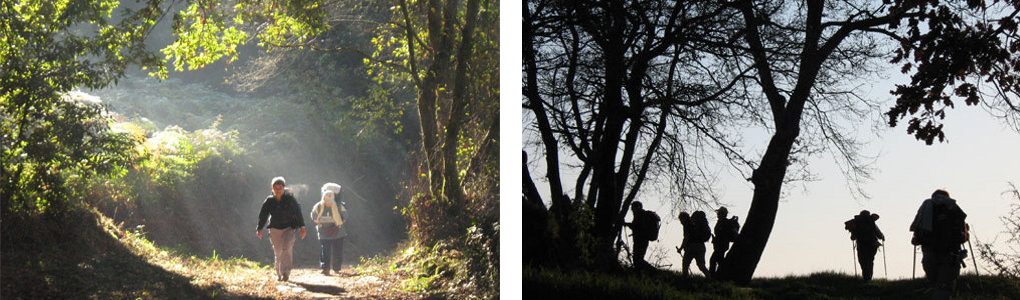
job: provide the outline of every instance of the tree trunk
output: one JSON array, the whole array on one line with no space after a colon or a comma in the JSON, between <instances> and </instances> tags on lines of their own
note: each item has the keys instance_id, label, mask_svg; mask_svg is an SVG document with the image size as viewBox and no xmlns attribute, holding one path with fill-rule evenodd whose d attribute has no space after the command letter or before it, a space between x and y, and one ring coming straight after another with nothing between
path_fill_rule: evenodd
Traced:
<instances>
[{"instance_id":1,"label":"tree trunk","mask_svg":"<svg viewBox=\"0 0 1020 300\"><path fill-rule=\"evenodd\" d=\"M559 220L567 220L567 212L565 208L570 205L564 200L559 168L558 143L552 131L551 125L538 89L536 58L537 51L534 47L534 33L529 8L527 2L523 2L523 18L525 19L523 31L523 57L526 76L525 95L528 99L528 106L535 114L538 127L545 148L546 176L549 182L551 202L554 207L553 214Z\"/></svg>"},{"instance_id":2,"label":"tree trunk","mask_svg":"<svg viewBox=\"0 0 1020 300\"><path fill-rule=\"evenodd\" d=\"M626 116L626 108L623 104L624 75L627 70L624 64L623 34L621 28L626 21L622 15L622 6L617 0L610 3L613 18L610 22L618 26L610 26L606 43L599 45L604 49L605 55L604 62L606 78L604 99L599 108L600 113L607 115L605 127L595 152L593 173L598 193L595 209L593 232L596 242L596 252L600 255L596 260L610 260L616 264L612 246L616 235L613 229L622 200L617 190L616 158Z\"/></svg>"},{"instance_id":3,"label":"tree trunk","mask_svg":"<svg viewBox=\"0 0 1020 300\"><path fill-rule=\"evenodd\" d=\"M468 62L472 56L473 42L473 33L480 0L468 0L465 24L462 30L462 38L456 54L457 60L452 98L452 108L446 130L446 137L443 149L444 159L444 177L446 198L453 204L449 207L455 211L459 211L459 206L464 203L457 159L457 154L459 147L459 137L464 119L467 102L464 95L466 89Z\"/></svg>"},{"instance_id":4,"label":"tree trunk","mask_svg":"<svg viewBox=\"0 0 1020 300\"><path fill-rule=\"evenodd\" d=\"M733 281L744 286L749 283L752 277L772 231L778 209L778 205L784 178L787 168L789 154L797 134L795 127L792 133L786 128L787 132L775 134L771 140L767 151L762 160L762 165L752 174L752 182L755 187L751 204L741 231L715 277L722 279Z\"/></svg>"}]
</instances>

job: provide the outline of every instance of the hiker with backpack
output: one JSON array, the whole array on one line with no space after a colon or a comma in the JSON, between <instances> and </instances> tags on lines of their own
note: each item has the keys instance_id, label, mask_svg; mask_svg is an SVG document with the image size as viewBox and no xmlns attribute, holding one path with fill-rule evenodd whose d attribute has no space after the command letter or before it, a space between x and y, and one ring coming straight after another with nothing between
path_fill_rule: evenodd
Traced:
<instances>
[{"instance_id":1,"label":"hiker with backpack","mask_svg":"<svg viewBox=\"0 0 1020 300\"><path fill-rule=\"evenodd\" d=\"M631 205L632 213L633 217L632 222L623 224L631 228L633 240L633 259L634 267L640 269L650 269L653 267L643 259L650 241L657 240L661 220L655 212L643 209L643 204L639 201L634 201Z\"/></svg>"},{"instance_id":2,"label":"hiker with backpack","mask_svg":"<svg viewBox=\"0 0 1020 300\"><path fill-rule=\"evenodd\" d=\"M341 186L335 183L327 183L321 188L322 196L321 200L313 206L310 217L316 223L317 235L321 245L320 258L320 266L322 275L329 275L331 269L338 274L342 267L343 255L343 243L345 238L348 234L344 224L348 219L347 211L344 206L343 202L339 201L339 197Z\"/></svg>"},{"instance_id":3,"label":"hiker with backpack","mask_svg":"<svg viewBox=\"0 0 1020 300\"><path fill-rule=\"evenodd\" d=\"M949 299L955 290L956 281L968 252L962 246L969 238L965 221L967 215L949 195L947 191L939 189L934 192L929 199L924 200L910 226L913 236L910 242L915 246L920 245L923 253L922 264L926 278L932 286L932 299Z\"/></svg>"},{"instance_id":4,"label":"hiker with backpack","mask_svg":"<svg viewBox=\"0 0 1020 300\"><path fill-rule=\"evenodd\" d=\"M684 237L681 246L676 248L678 254L683 250L682 269L682 275L686 277L689 273L690 262L696 260L697 266L706 277L711 277L710 273L705 265L705 244L711 237L711 233L706 214L702 211L697 211L690 215L686 212L681 212L679 216L680 221L683 226Z\"/></svg>"},{"instance_id":5,"label":"hiker with backpack","mask_svg":"<svg viewBox=\"0 0 1020 300\"><path fill-rule=\"evenodd\" d=\"M846 229L851 232L851 240L856 241L857 257L861 268L864 281L870 281L873 275L874 259L878 249L881 244L880 240L885 241L884 235L875 223L879 218L879 214L873 214L866 210L862 210L859 215L854 216L853 219L844 222Z\"/></svg>"},{"instance_id":6,"label":"hiker with backpack","mask_svg":"<svg viewBox=\"0 0 1020 300\"><path fill-rule=\"evenodd\" d=\"M710 259L709 268L710 274L715 274L719 266L725 258L725 253L729 250L730 243L734 241L739 233L739 223L737 217L727 218L728 212L727 207L721 207L716 210L717 214L717 222L714 228L715 235L712 240L713 248L713 253Z\"/></svg>"}]
</instances>

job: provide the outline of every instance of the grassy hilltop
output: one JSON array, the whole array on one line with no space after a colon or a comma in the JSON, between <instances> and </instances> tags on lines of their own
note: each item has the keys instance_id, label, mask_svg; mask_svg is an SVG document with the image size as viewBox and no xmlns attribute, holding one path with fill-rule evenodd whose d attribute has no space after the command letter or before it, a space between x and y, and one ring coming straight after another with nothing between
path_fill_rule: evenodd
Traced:
<instances>
[{"instance_id":1,"label":"grassy hilltop","mask_svg":"<svg viewBox=\"0 0 1020 300\"><path fill-rule=\"evenodd\" d=\"M792 276L781 278L755 279L748 287L740 287L733 284L708 280L702 277L684 277L673 271L657 271L641 274L633 272L587 272L556 270L525 267L523 271L523 294L525 299L543 298L558 299L779 299L931 299L926 282L922 279L910 280L891 280L877 279L866 283L850 275L835 273L818 273L805 276ZM958 281L956 299L1020 299L1020 283L1002 277L963 275Z\"/></svg>"}]
</instances>

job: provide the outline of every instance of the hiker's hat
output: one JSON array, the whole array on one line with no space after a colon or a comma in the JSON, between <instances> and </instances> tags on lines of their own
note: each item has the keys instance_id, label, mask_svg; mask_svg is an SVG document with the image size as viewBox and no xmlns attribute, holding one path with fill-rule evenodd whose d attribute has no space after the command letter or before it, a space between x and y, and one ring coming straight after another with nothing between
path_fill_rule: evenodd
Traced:
<instances>
[{"instance_id":1,"label":"hiker's hat","mask_svg":"<svg viewBox=\"0 0 1020 300\"><path fill-rule=\"evenodd\" d=\"M722 206L715 211L718 212L728 213L728 209L726 207Z\"/></svg>"}]
</instances>

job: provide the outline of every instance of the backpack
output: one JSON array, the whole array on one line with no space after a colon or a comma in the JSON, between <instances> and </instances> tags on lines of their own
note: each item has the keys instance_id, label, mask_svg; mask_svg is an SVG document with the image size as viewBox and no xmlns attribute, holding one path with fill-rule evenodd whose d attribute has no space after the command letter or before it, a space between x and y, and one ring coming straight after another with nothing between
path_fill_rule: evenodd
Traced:
<instances>
[{"instance_id":1,"label":"backpack","mask_svg":"<svg viewBox=\"0 0 1020 300\"><path fill-rule=\"evenodd\" d=\"M661 219L655 212L651 211L645 211L644 217L639 219L640 222L639 227L642 233L648 240L653 241L657 240L659 233L660 227L660 223Z\"/></svg>"},{"instance_id":2,"label":"backpack","mask_svg":"<svg viewBox=\"0 0 1020 300\"><path fill-rule=\"evenodd\" d=\"M692 230L694 230L694 235L692 236L696 242L704 243L708 241L712 236L711 229L708 223L707 219L699 218L692 218Z\"/></svg>"},{"instance_id":3,"label":"backpack","mask_svg":"<svg viewBox=\"0 0 1020 300\"><path fill-rule=\"evenodd\" d=\"M716 240L720 242L729 242L735 240L739 234L739 230L740 226L738 221L733 218L728 219L724 219L722 222L722 227L716 233Z\"/></svg>"},{"instance_id":4,"label":"backpack","mask_svg":"<svg viewBox=\"0 0 1020 300\"><path fill-rule=\"evenodd\" d=\"M870 243L874 246L879 246L877 233L878 229L875 220L874 215L869 216L857 215L852 219L845 222L845 229L851 232L851 240L856 240L859 242Z\"/></svg>"},{"instance_id":5,"label":"backpack","mask_svg":"<svg viewBox=\"0 0 1020 300\"><path fill-rule=\"evenodd\" d=\"M966 215L957 207L944 204L935 204L933 207L933 230L922 238L922 245L932 247L937 251L945 251L958 250L962 244L966 242L968 238L967 226L965 222Z\"/></svg>"}]
</instances>

